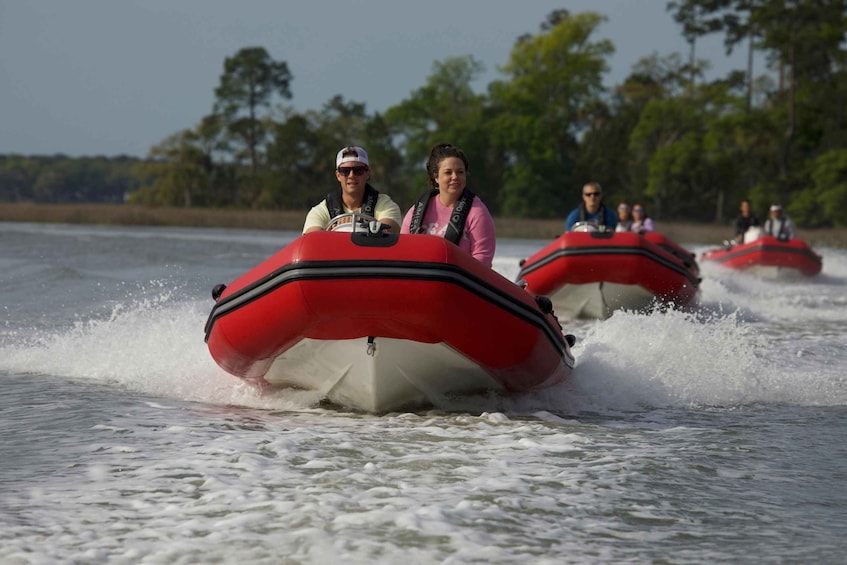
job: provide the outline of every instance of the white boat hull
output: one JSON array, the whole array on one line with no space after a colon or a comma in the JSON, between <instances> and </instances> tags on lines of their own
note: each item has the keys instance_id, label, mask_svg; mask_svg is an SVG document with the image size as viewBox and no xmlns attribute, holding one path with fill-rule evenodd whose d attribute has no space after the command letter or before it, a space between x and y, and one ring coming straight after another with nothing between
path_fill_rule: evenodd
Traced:
<instances>
[{"instance_id":1,"label":"white boat hull","mask_svg":"<svg viewBox=\"0 0 847 565\"><path fill-rule=\"evenodd\" d=\"M329 401L335 404L367 412L377 413L429 405L438 406L440 402L452 395L470 394L487 391L502 391L502 386L483 369L452 348L441 343L432 344L389 338L376 338L371 355L367 338L349 340L325 341L305 339L275 360L264 378L267 383L276 387L289 387L318 391Z\"/></svg>"},{"instance_id":2,"label":"white boat hull","mask_svg":"<svg viewBox=\"0 0 847 565\"><path fill-rule=\"evenodd\" d=\"M585 284L568 284L563 286L556 292L550 296L556 315L561 319L605 319L611 316L615 310L645 310L656 303L656 298L649 290L637 285L628 285L606 282L596 282Z\"/></svg>"}]
</instances>

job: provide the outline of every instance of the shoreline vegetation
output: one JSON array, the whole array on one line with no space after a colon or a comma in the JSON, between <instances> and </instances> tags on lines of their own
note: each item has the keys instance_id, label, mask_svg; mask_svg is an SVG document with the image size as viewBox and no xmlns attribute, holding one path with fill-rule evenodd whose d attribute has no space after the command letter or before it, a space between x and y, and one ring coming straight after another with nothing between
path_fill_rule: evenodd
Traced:
<instances>
[{"instance_id":1,"label":"shoreline vegetation","mask_svg":"<svg viewBox=\"0 0 847 565\"><path fill-rule=\"evenodd\" d=\"M134 226L191 227L299 231L302 227L306 211L286 210L245 210L155 207L113 204L60 204L0 203L0 221L13 222ZM498 237L518 239L552 239L561 234L565 217L558 219L494 218ZM681 223L657 221L660 233L680 243L719 244L731 236L731 225ZM847 247L847 229L798 229L798 236L813 247Z\"/></svg>"}]
</instances>

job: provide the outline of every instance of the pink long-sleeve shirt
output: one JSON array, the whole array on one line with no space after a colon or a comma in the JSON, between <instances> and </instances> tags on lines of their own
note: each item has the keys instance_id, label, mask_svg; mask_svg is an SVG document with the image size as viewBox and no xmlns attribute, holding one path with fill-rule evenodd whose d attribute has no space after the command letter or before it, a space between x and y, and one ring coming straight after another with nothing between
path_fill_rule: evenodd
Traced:
<instances>
[{"instance_id":1,"label":"pink long-sleeve shirt","mask_svg":"<svg viewBox=\"0 0 847 565\"><path fill-rule=\"evenodd\" d=\"M489 211L480 198L475 197L468 215L463 234L459 243L460 248L468 252L476 259L488 267L492 266L496 243L494 221ZM422 223L423 233L444 237L453 209L443 205L437 196L431 199L423 218ZM405 215L401 228L401 234L408 234L414 209L414 205Z\"/></svg>"}]
</instances>

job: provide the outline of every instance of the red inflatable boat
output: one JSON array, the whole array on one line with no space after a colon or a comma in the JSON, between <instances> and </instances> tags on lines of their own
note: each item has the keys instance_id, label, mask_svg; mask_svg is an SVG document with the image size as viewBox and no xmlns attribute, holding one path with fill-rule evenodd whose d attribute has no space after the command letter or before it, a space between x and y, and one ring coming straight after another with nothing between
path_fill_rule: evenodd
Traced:
<instances>
[{"instance_id":1,"label":"red inflatable boat","mask_svg":"<svg viewBox=\"0 0 847 565\"><path fill-rule=\"evenodd\" d=\"M693 302L697 295L700 281L699 268L694 255L659 233L647 233L588 231L572 231L562 235L522 263L518 279L525 281L527 290L536 295L547 295L552 300L555 312L561 318L606 319L617 309L640 310L656 304L684 306Z\"/></svg>"},{"instance_id":2,"label":"red inflatable boat","mask_svg":"<svg viewBox=\"0 0 847 565\"><path fill-rule=\"evenodd\" d=\"M213 358L227 372L257 384L318 390L331 402L347 408L377 413L408 407L434 405L447 396L492 391L519 393L550 387L563 382L571 373L575 362L570 350L574 337L564 336L547 300L533 296L443 238L434 236L367 233L316 232L302 236L227 286L220 285L212 292L216 300L205 327L207 345Z\"/></svg>"},{"instance_id":3,"label":"red inflatable boat","mask_svg":"<svg viewBox=\"0 0 847 565\"><path fill-rule=\"evenodd\" d=\"M702 261L713 261L729 268L742 270L763 276L785 276L800 275L810 277L819 274L822 269L822 257L813 251L804 241L797 239L781 240L775 237L766 235L747 243L710 250L703 253L701 257Z\"/></svg>"}]
</instances>

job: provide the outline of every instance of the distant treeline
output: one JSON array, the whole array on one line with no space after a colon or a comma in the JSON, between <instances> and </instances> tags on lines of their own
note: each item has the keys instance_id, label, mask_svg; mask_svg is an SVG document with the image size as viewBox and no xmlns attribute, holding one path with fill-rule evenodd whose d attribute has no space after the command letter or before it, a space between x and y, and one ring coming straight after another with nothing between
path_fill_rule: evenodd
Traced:
<instances>
[{"instance_id":1,"label":"distant treeline","mask_svg":"<svg viewBox=\"0 0 847 565\"><path fill-rule=\"evenodd\" d=\"M0 201L10 202L65 203L122 203L128 200L130 194L138 190L144 184L144 178L138 175L142 160L125 156L109 158L100 156L96 157L71 158L63 155L49 156L0 155Z\"/></svg>"},{"instance_id":2,"label":"distant treeline","mask_svg":"<svg viewBox=\"0 0 847 565\"><path fill-rule=\"evenodd\" d=\"M225 59L212 110L194 127L173 134L151 149L147 158L0 156L0 199L7 201L62 202L128 202L153 205L219 208L306 210L337 185L332 174L335 152L346 144L364 145L370 155L374 185L408 208L427 184L422 165L432 144L446 140L465 149L470 158L470 185L498 217L561 218L578 203L581 185L591 179L602 183L609 206L620 200L643 203L654 218L672 221L725 222L736 215L740 199L750 198L760 214L773 202L781 202L798 223L806 227L847 226L847 42L847 0L812 2L801 0L678 0L667 4L690 48L688 54L650 55L640 60L622 83L609 90L602 86L614 42L593 39L605 16L592 12L553 11L536 32L517 38L499 79L487 85L484 95L470 87L484 69L471 55L435 62L426 83L385 113L367 113L365 104L334 96L318 110L296 112L286 104L293 79L286 62L273 60L263 47L248 47ZM709 35L721 36L728 52L745 50L751 65L709 82L704 79L708 63L695 57L700 40ZM391 69L375 69L381 80L391 80ZM752 61L767 61L767 68L753 68Z\"/></svg>"}]
</instances>

